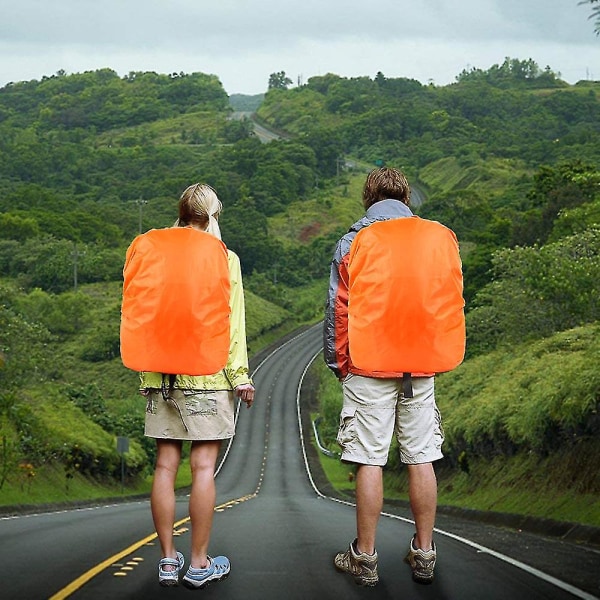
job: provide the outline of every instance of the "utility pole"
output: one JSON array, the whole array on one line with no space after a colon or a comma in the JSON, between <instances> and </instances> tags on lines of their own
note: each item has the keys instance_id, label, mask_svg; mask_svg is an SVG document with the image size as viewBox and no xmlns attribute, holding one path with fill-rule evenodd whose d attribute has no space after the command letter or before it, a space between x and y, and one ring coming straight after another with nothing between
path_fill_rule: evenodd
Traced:
<instances>
[{"instance_id":1,"label":"utility pole","mask_svg":"<svg viewBox=\"0 0 600 600\"><path fill-rule=\"evenodd\" d=\"M339 155L336 159L336 177L337 185L339 185L340 181L340 172L341 168L343 168L345 161L344 157Z\"/></svg>"},{"instance_id":2,"label":"utility pole","mask_svg":"<svg viewBox=\"0 0 600 600\"><path fill-rule=\"evenodd\" d=\"M74 292L77 292L78 286L78 258L86 253L77 251L77 245L74 241L74 248L72 253L73 263L73 282Z\"/></svg>"},{"instance_id":3,"label":"utility pole","mask_svg":"<svg viewBox=\"0 0 600 600\"><path fill-rule=\"evenodd\" d=\"M134 201L139 207L139 217L138 226L139 234L142 234L142 223L143 205L147 204L149 202L146 200L142 200L144 199L140 198Z\"/></svg>"}]
</instances>

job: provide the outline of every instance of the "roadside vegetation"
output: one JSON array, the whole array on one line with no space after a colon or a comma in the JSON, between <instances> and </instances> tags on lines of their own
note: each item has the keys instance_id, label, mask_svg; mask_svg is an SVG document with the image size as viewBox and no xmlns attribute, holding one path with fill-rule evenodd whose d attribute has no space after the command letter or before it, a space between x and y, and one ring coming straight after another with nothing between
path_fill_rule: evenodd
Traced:
<instances>
[{"instance_id":1,"label":"roadside vegetation","mask_svg":"<svg viewBox=\"0 0 600 600\"><path fill-rule=\"evenodd\" d=\"M240 255L245 284L250 351L252 355L294 327L321 319L330 259L336 241L363 212L359 197L366 172L382 163L403 169L427 198L417 214L446 223L459 237L464 269L468 335L467 358L460 368L437 379L438 396L446 427L445 459L439 464L440 502L465 507L522 513L600 525L598 460L600 452L597 324L600 272L600 84L584 81L570 86L548 68L542 71L532 60L507 59L503 64L461 72L453 85L438 87L403 78L318 76L292 89L281 72L264 96L228 98L215 75L134 73L122 78L109 69L8 84L0 92L0 505L72 500L147 492L154 449L144 437L136 376L120 365L118 341L121 273L126 248L138 232L172 224L178 196L189 183L202 179L215 187L225 207L220 220L224 241ZM338 381L321 364L312 370L320 385L319 429L324 444L334 451L340 398ZM286 135L266 145L253 136L251 120L230 118L234 111L256 112L261 122ZM386 495L405 496L405 473L394 456L386 470ZM351 489L347 468L337 463L326 465L335 486ZM130 439L123 466L115 445L118 436Z\"/></svg>"},{"instance_id":2,"label":"roadside vegetation","mask_svg":"<svg viewBox=\"0 0 600 600\"><path fill-rule=\"evenodd\" d=\"M600 457L600 449L597 441L599 421L597 406L600 383L597 362L600 350L598 325L594 324L557 333L543 339L502 348L466 361L456 371L438 376L436 383L436 394L444 422L444 459L436 464L440 504L483 510L522 514L600 526L599 484L596 465ZM312 373L320 382L321 419L319 423L320 440L334 453L339 450L335 442L340 404L340 385L320 362L313 365ZM385 497L407 499L407 476L394 448L385 471ZM323 455L322 463L334 486L348 494L353 490L352 476L353 468Z\"/></svg>"}]
</instances>

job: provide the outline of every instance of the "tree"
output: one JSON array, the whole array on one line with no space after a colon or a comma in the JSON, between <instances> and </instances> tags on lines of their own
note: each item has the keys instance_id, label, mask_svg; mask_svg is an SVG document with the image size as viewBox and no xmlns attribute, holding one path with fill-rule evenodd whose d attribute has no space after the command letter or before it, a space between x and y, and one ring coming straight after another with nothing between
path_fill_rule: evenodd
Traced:
<instances>
[{"instance_id":1,"label":"tree","mask_svg":"<svg viewBox=\"0 0 600 600\"><path fill-rule=\"evenodd\" d=\"M423 206L418 214L423 217L438 220L453 230L461 241L479 241L489 224L493 222L494 214L487 198L482 198L477 192L470 190L460 190L432 196Z\"/></svg>"},{"instance_id":2,"label":"tree","mask_svg":"<svg viewBox=\"0 0 600 600\"><path fill-rule=\"evenodd\" d=\"M581 0L577 5L588 4L595 4L597 5L592 7L592 12L589 18L595 18L594 28L596 35L600 35L600 0Z\"/></svg>"},{"instance_id":3,"label":"tree","mask_svg":"<svg viewBox=\"0 0 600 600\"><path fill-rule=\"evenodd\" d=\"M36 220L32 217L25 217L17 214L5 213L0 215L0 238L17 240L22 241L30 237L34 237L40 233L40 228Z\"/></svg>"},{"instance_id":4,"label":"tree","mask_svg":"<svg viewBox=\"0 0 600 600\"><path fill-rule=\"evenodd\" d=\"M281 89L285 90L293 83L291 79L287 77L285 71L281 71L276 73L272 73L269 78L268 89Z\"/></svg>"},{"instance_id":5,"label":"tree","mask_svg":"<svg viewBox=\"0 0 600 600\"><path fill-rule=\"evenodd\" d=\"M539 87L559 86L563 84L556 75L548 66L543 71L533 59L522 60L506 57L501 65L495 64L487 71L477 68L465 69L456 78L459 83L470 82L485 82L493 86L507 89L518 85L527 84L528 86Z\"/></svg>"},{"instance_id":6,"label":"tree","mask_svg":"<svg viewBox=\"0 0 600 600\"><path fill-rule=\"evenodd\" d=\"M532 189L527 193L527 198L530 208L524 212L515 220L511 241L512 245L530 245L536 243L545 243L553 230L554 223L561 211L583 205L591 201L595 198L600 180L600 174L593 165L584 163L580 160L572 160L552 166L542 166L534 176Z\"/></svg>"},{"instance_id":7,"label":"tree","mask_svg":"<svg viewBox=\"0 0 600 600\"><path fill-rule=\"evenodd\" d=\"M595 225L582 232L542 246L508 248L497 251L492 257L494 279L482 288L475 297L474 308L467 314L467 328L471 354L488 351L501 342L513 344L529 339L537 339L584 324L597 321L600 315L600 307L597 282L600 277L600 229Z\"/></svg>"}]
</instances>

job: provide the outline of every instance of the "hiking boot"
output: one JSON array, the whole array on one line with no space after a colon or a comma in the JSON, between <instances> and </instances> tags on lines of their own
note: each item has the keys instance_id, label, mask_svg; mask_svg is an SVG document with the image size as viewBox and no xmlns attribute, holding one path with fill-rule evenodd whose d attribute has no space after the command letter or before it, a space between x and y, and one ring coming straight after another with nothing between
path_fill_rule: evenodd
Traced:
<instances>
[{"instance_id":1,"label":"hiking boot","mask_svg":"<svg viewBox=\"0 0 600 600\"><path fill-rule=\"evenodd\" d=\"M432 582L434 577L434 570L436 559L436 550L435 545L432 541L432 549L427 551L415 548L414 543L415 535L411 540L409 550L404 560L409 564L412 570L412 577L415 582L423 584L428 584Z\"/></svg>"},{"instance_id":2,"label":"hiking boot","mask_svg":"<svg viewBox=\"0 0 600 600\"><path fill-rule=\"evenodd\" d=\"M159 566L158 570L159 582L160 586L174 586L178 585L178 581L180 569L182 569L184 565L184 556L179 552L177 552L177 559L168 558L164 558L159 561ZM167 566L171 568L168 570L163 569Z\"/></svg>"},{"instance_id":3,"label":"hiking boot","mask_svg":"<svg viewBox=\"0 0 600 600\"><path fill-rule=\"evenodd\" d=\"M229 574L230 570L230 563L228 558L224 556L218 556L214 558L207 557L209 565L203 569L197 569L190 566L187 571L182 580L187 587L193 589L199 589L203 588L213 581L219 581L226 578Z\"/></svg>"},{"instance_id":4,"label":"hiking boot","mask_svg":"<svg viewBox=\"0 0 600 600\"><path fill-rule=\"evenodd\" d=\"M356 584L364 586L374 586L378 583L377 562L377 552L371 555L366 553L362 553L357 550L357 540L355 539L350 545L347 551L338 553L334 558L334 564L337 570L352 575Z\"/></svg>"}]
</instances>

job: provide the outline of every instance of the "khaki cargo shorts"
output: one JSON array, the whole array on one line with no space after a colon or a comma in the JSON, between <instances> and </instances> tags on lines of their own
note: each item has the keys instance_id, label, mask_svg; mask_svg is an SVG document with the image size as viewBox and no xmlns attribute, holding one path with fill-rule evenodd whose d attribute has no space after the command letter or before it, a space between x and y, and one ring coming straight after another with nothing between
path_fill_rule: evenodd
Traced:
<instances>
[{"instance_id":1,"label":"khaki cargo shorts","mask_svg":"<svg viewBox=\"0 0 600 600\"><path fill-rule=\"evenodd\" d=\"M434 389L434 377L412 378L414 398L405 398L402 392L402 379L373 378L350 374L343 380L343 403L337 440L342 449L342 461L377 466L386 465L393 434L399 445L401 463L416 464L433 462L443 457L441 450L444 437L440 414L435 402Z\"/></svg>"},{"instance_id":2,"label":"khaki cargo shorts","mask_svg":"<svg viewBox=\"0 0 600 600\"><path fill-rule=\"evenodd\" d=\"M234 399L232 391L193 390L181 389L171 389L166 401L161 390L150 389L144 392L146 399L145 428L145 436L154 438L188 440L210 440L227 439L233 437L235 433L235 418Z\"/></svg>"}]
</instances>

